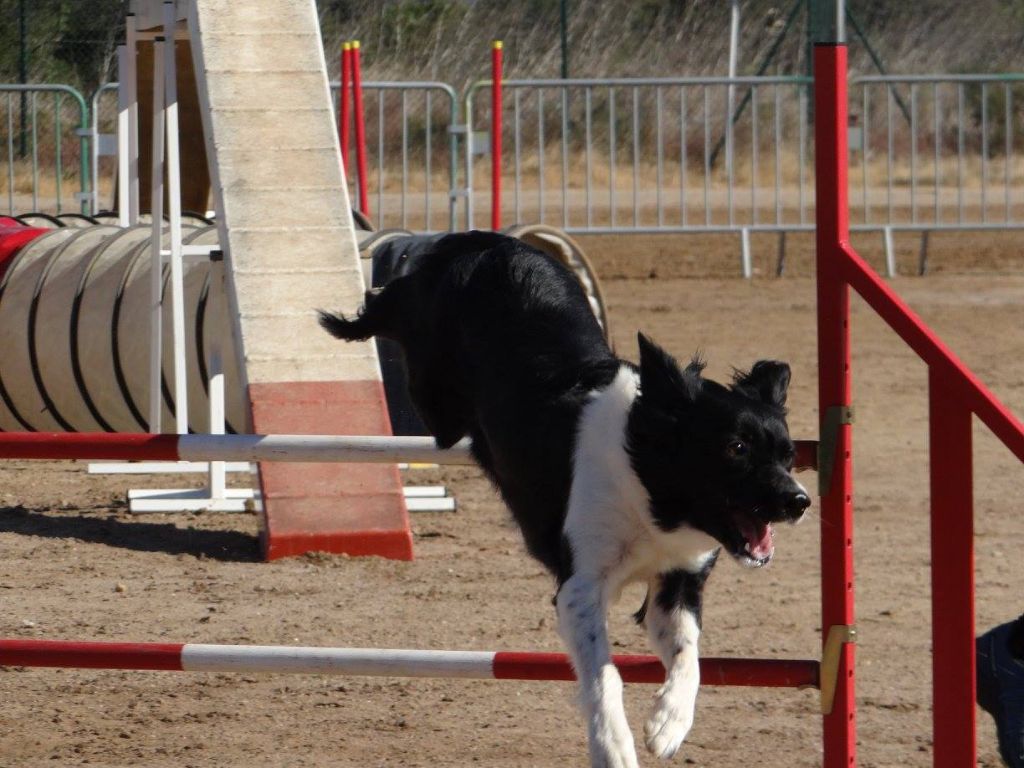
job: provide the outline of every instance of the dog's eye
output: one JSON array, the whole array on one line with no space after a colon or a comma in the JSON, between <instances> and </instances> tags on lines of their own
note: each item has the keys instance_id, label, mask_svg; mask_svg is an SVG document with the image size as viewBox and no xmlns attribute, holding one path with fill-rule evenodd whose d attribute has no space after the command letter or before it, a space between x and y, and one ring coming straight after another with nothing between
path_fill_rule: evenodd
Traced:
<instances>
[{"instance_id":1,"label":"dog's eye","mask_svg":"<svg viewBox=\"0 0 1024 768\"><path fill-rule=\"evenodd\" d=\"M749 452L749 447L745 442L738 440L734 440L727 445L726 450L726 454L731 457L734 458L746 456Z\"/></svg>"}]
</instances>

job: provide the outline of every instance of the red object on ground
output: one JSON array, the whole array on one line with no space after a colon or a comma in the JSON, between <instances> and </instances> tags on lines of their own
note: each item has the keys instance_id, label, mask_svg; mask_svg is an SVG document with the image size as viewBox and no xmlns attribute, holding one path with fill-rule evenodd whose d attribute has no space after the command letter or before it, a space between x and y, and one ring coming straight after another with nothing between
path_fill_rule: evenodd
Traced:
<instances>
[{"instance_id":1,"label":"red object on ground","mask_svg":"<svg viewBox=\"0 0 1024 768\"><path fill-rule=\"evenodd\" d=\"M338 128L343 168L347 180L350 168L349 157L351 94L351 82L352 52L351 43L345 42L342 46L340 76L339 109Z\"/></svg>"},{"instance_id":2,"label":"red object on ground","mask_svg":"<svg viewBox=\"0 0 1024 768\"><path fill-rule=\"evenodd\" d=\"M368 219L371 215L368 200L366 144L360 55L360 46L359 41L352 41L351 66L355 128L358 181L359 209Z\"/></svg>"},{"instance_id":3,"label":"red object on ground","mask_svg":"<svg viewBox=\"0 0 1024 768\"><path fill-rule=\"evenodd\" d=\"M503 45L501 41L495 40L492 44L492 78L491 129L492 185L491 216L491 227L495 232L501 228L501 178L502 156L502 132L503 126L502 111ZM467 141L471 141L473 137L467 137Z\"/></svg>"},{"instance_id":4,"label":"red object on ground","mask_svg":"<svg viewBox=\"0 0 1024 768\"><path fill-rule=\"evenodd\" d=\"M18 251L29 242L51 230L44 228L27 227L11 217L0 217L0 279L1 281L11 260Z\"/></svg>"},{"instance_id":5,"label":"red object on ground","mask_svg":"<svg viewBox=\"0 0 1024 768\"><path fill-rule=\"evenodd\" d=\"M403 560L413 560L412 536L397 465L318 463L285 464L261 461L259 474L265 510L273 505L273 515L264 514L262 537L264 557L269 560L315 551L343 553L355 556L374 555ZM254 431L263 434L279 433L357 435L391 435L381 380L320 382L292 382L252 384L249 389Z\"/></svg>"}]
</instances>

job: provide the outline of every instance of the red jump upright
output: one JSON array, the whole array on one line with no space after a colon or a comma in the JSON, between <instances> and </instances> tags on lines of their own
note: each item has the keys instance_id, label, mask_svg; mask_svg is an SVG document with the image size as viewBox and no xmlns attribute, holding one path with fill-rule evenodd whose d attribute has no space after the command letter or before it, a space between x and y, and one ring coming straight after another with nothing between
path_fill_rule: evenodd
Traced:
<instances>
[{"instance_id":1,"label":"red jump upright","mask_svg":"<svg viewBox=\"0 0 1024 768\"><path fill-rule=\"evenodd\" d=\"M492 44L491 132L492 184L491 217L491 229L496 231L501 228L501 196L502 136L503 124L502 103L503 53L503 42L495 39Z\"/></svg>"},{"instance_id":2,"label":"red jump upright","mask_svg":"<svg viewBox=\"0 0 1024 768\"><path fill-rule=\"evenodd\" d=\"M851 286L929 367L933 711L933 758L936 768L967 768L975 765L977 744L975 714L976 684L973 530L972 415L976 415L1011 452L1024 462L1024 426L850 246L847 215L846 48L838 44L815 47L815 83L819 380L821 422L823 627L827 630L853 626L852 537L851 533L849 296ZM825 767L846 768L855 764L854 674L853 646L845 643L840 653L835 706L825 719Z\"/></svg>"},{"instance_id":3,"label":"red jump upright","mask_svg":"<svg viewBox=\"0 0 1024 768\"><path fill-rule=\"evenodd\" d=\"M359 209L368 219L371 215L368 198L367 158L361 68L360 42L356 40L351 43L351 68L354 120L355 124L356 154L358 177ZM379 126L379 130L383 131L383 126Z\"/></svg>"},{"instance_id":4,"label":"red jump upright","mask_svg":"<svg viewBox=\"0 0 1024 768\"><path fill-rule=\"evenodd\" d=\"M343 168L345 172L347 183L351 170L349 159L350 142L351 102L352 58L352 47L350 42L343 42L340 60L340 81L338 129Z\"/></svg>"},{"instance_id":5,"label":"red jump upright","mask_svg":"<svg viewBox=\"0 0 1024 768\"><path fill-rule=\"evenodd\" d=\"M849 317L849 289L842 277L843 246L848 243L846 112L846 45L819 45L815 47L815 113L817 252L817 285L820 453L833 459L818 469L822 474L821 501L822 635L823 649L831 636L849 639L854 620L853 552L852 547L851 395ZM832 709L824 715L824 768L848 768L856 763L856 736L854 682L854 646L848 641L840 645Z\"/></svg>"}]
</instances>

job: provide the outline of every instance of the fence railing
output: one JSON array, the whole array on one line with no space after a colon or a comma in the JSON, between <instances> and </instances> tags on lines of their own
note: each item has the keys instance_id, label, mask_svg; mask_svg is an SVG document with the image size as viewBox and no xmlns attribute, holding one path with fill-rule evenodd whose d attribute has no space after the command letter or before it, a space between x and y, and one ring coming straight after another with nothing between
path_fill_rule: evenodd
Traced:
<instances>
[{"instance_id":1,"label":"fence railing","mask_svg":"<svg viewBox=\"0 0 1024 768\"><path fill-rule=\"evenodd\" d=\"M508 155L502 163L503 187L509 191L502 206L502 220L552 222L571 232L720 232L746 228L762 230L809 224L809 163L806 114L808 79L799 77L735 78L687 78L542 80L503 80L504 142ZM471 84L464 99L468 132L476 122L491 123L477 94L492 87L489 80ZM464 159L469 189L484 169L478 170L469 150ZM467 197L467 219L474 223L474 200Z\"/></svg>"},{"instance_id":2,"label":"fence railing","mask_svg":"<svg viewBox=\"0 0 1024 768\"><path fill-rule=\"evenodd\" d=\"M70 209L87 213L91 205L91 191L89 168L89 110L84 99L74 88L64 85L34 85L0 84L0 144L6 169L0 176L0 199L5 199L7 212L49 211L59 213Z\"/></svg>"},{"instance_id":3,"label":"fence railing","mask_svg":"<svg viewBox=\"0 0 1024 768\"><path fill-rule=\"evenodd\" d=\"M504 80L501 220L553 223L573 232L736 232L748 250L750 232L809 231L813 226L810 80L797 77ZM857 77L850 81L850 162L851 230L882 231L891 266L894 230L929 231L1024 228L1024 133L1024 74ZM489 80L472 84L461 98L451 86L438 82L364 82L368 183L371 218L378 226L427 231L484 225L491 205L490 176L490 130ZM116 121L116 83L99 88L89 104L68 86L0 86L0 125L7 168L0 181L8 210L65 209L76 203L95 212L112 192L113 160L105 156ZM338 82L331 87L337 104Z\"/></svg>"},{"instance_id":4,"label":"fence railing","mask_svg":"<svg viewBox=\"0 0 1024 768\"><path fill-rule=\"evenodd\" d=\"M362 85L364 104L368 177L367 184L376 208L371 217L379 228L396 227L426 231L456 229L456 217L458 136L453 129L459 122L458 93L448 84L432 81L405 81L401 82L365 81ZM349 182L351 199L356 200L357 171L355 161L346 176ZM340 83L335 81L330 84L337 120Z\"/></svg>"},{"instance_id":5,"label":"fence railing","mask_svg":"<svg viewBox=\"0 0 1024 768\"><path fill-rule=\"evenodd\" d=\"M442 82L426 81L367 81L362 84L364 101L370 216L378 227L397 227L422 231L455 229L457 135L450 129L458 123L458 95L452 87ZM116 129L117 83L108 83L97 90L92 99L92 123L94 134L102 136ZM92 161L95 175L104 190L113 183L114 163L106 161L97 144ZM347 176L350 187L350 196L355 206L358 177L354 150ZM340 83L335 81L330 84L335 115L337 120Z\"/></svg>"},{"instance_id":6,"label":"fence railing","mask_svg":"<svg viewBox=\"0 0 1024 768\"><path fill-rule=\"evenodd\" d=\"M940 75L859 77L850 81L851 139L851 212L854 225L882 224L893 228L938 230L1018 227L1024 225L1024 174L1014 163L1015 154L1024 150L1024 115L1015 105L1024 105L1024 74L998 75Z\"/></svg>"}]
</instances>

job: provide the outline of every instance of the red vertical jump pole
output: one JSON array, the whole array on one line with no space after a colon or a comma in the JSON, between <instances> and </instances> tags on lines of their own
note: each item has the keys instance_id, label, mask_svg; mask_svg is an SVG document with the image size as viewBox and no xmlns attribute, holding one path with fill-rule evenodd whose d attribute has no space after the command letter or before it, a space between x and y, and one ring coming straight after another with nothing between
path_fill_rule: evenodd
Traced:
<instances>
[{"instance_id":1,"label":"red vertical jump pole","mask_svg":"<svg viewBox=\"0 0 1024 768\"><path fill-rule=\"evenodd\" d=\"M503 44L499 39L492 42L491 59L492 73L491 134L492 182L491 217L491 229L497 231L501 226L501 179L502 157L502 88Z\"/></svg>"},{"instance_id":2,"label":"red vertical jump pole","mask_svg":"<svg viewBox=\"0 0 1024 768\"><path fill-rule=\"evenodd\" d=\"M360 49L360 42L356 40L351 42L353 97L358 178L359 209L368 219L371 214L368 201L367 169L365 127L361 72Z\"/></svg>"},{"instance_id":3,"label":"red vertical jump pole","mask_svg":"<svg viewBox=\"0 0 1024 768\"><path fill-rule=\"evenodd\" d=\"M840 631L853 626L854 614L851 442L850 410L851 392L849 324L849 288L843 276L843 246L849 239L847 192L847 136L846 46L841 44L817 44L814 49L817 284L820 450L834 456L830 477L822 477L821 510L822 639L825 644L834 626ZM823 716L824 768L852 768L856 760L854 645L845 641L840 647L834 700L831 710Z\"/></svg>"},{"instance_id":4,"label":"red vertical jump pole","mask_svg":"<svg viewBox=\"0 0 1024 768\"><path fill-rule=\"evenodd\" d=\"M976 765L976 671L974 611L973 501L972 454L972 415L954 384L952 375L933 363L929 370L929 415L931 522L933 677L933 752L935 768L960 768Z\"/></svg>"},{"instance_id":5,"label":"red vertical jump pole","mask_svg":"<svg viewBox=\"0 0 1024 768\"><path fill-rule=\"evenodd\" d=\"M347 178L350 171L349 159L351 96L351 80L352 52L351 43L346 41L342 45L340 77L339 111L338 126L339 138L343 167Z\"/></svg>"}]
</instances>

